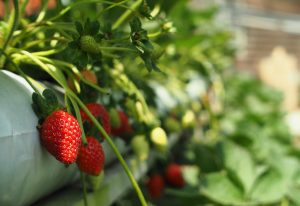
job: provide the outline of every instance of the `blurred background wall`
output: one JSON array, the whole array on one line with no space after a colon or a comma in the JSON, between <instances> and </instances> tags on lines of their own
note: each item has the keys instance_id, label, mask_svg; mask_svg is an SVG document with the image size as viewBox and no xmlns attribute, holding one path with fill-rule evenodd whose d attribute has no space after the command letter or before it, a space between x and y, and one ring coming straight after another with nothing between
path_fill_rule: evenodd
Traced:
<instances>
[{"instance_id":1,"label":"blurred background wall","mask_svg":"<svg viewBox=\"0 0 300 206\"><path fill-rule=\"evenodd\" d=\"M300 41L300 0L206 0L192 0L193 7L198 8L216 5L220 7L220 12L219 16L221 24L229 29L233 29L235 35L235 39L234 43L237 49L237 53L234 66L239 70L245 71L256 74L266 83L282 91L285 98L283 106L287 111L294 111L299 109L299 77Z\"/></svg>"}]
</instances>

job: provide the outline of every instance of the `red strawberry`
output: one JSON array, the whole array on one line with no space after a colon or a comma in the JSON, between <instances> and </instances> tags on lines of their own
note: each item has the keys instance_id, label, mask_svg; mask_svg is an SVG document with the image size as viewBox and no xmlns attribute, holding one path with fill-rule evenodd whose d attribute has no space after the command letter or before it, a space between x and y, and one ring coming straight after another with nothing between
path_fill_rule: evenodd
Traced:
<instances>
[{"instance_id":1,"label":"red strawberry","mask_svg":"<svg viewBox=\"0 0 300 206\"><path fill-rule=\"evenodd\" d=\"M122 111L118 111L118 113L120 121L120 126L115 128L112 128L112 134L117 136L121 136L132 132L132 129L129 123L129 121L127 115Z\"/></svg>"},{"instance_id":2,"label":"red strawberry","mask_svg":"<svg viewBox=\"0 0 300 206\"><path fill-rule=\"evenodd\" d=\"M173 163L171 164L169 164L166 170L165 177L166 175L166 179L170 185L177 187L183 187L185 183L182 175L181 166L177 164Z\"/></svg>"},{"instance_id":3,"label":"red strawberry","mask_svg":"<svg viewBox=\"0 0 300 206\"><path fill-rule=\"evenodd\" d=\"M42 143L45 147L49 153L50 153L58 160L63 163L68 164L75 162L78 154L78 150L81 142L81 131L80 126L78 122L75 117L66 112L62 110L56 110L48 116L42 124L41 128L41 132L40 134Z\"/></svg>"},{"instance_id":4,"label":"red strawberry","mask_svg":"<svg viewBox=\"0 0 300 206\"><path fill-rule=\"evenodd\" d=\"M87 137L87 145L81 145L77 161L77 164L80 170L86 173L91 175L98 176L101 172L104 166L105 159L105 155L102 146L96 138L92 137Z\"/></svg>"},{"instance_id":5,"label":"red strawberry","mask_svg":"<svg viewBox=\"0 0 300 206\"><path fill-rule=\"evenodd\" d=\"M111 134L111 130L109 113L108 112L103 105L96 103L90 103L86 104L86 106L96 119L100 118L101 120L102 125L107 134ZM84 121L88 121L92 126L93 124L92 122L86 113L82 110L80 112L82 119L83 123Z\"/></svg>"},{"instance_id":6,"label":"red strawberry","mask_svg":"<svg viewBox=\"0 0 300 206\"><path fill-rule=\"evenodd\" d=\"M152 199L153 198L159 198L161 195L164 189L165 184L163 179L161 175L157 174L150 177L148 182L147 183L147 188Z\"/></svg>"}]
</instances>

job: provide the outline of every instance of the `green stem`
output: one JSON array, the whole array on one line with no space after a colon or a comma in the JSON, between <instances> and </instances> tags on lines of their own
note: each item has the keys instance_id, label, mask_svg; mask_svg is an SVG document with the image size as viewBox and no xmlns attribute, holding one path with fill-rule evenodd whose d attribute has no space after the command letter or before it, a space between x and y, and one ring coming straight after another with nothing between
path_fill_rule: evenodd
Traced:
<instances>
[{"instance_id":1,"label":"green stem","mask_svg":"<svg viewBox=\"0 0 300 206\"><path fill-rule=\"evenodd\" d=\"M101 3L105 4L114 5L118 3L109 2L111 1L95 0L90 0L88 1L82 1L76 2L70 5L64 9L57 15L49 19L50 21L54 21L59 18L66 14L69 11L74 7L80 5L80 4L97 3ZM127 9L129 8L123 5L116 5L120 7L125 7Z\"/></svg>"},{"instance_id":2,"label":"green stem","mask_svg":"<svg viewBox=\"0 0 300 206\"><path fill-rule=\"evenodd\" d=\"M155 38L161 35L163 33L161 31L157 31L157 32L149 34L148 35L149 38Z\"/></svg>"},{"instance_id":3,"label":"green stem","mask_svg":"<svg viewBox=\"0 0 300 206\"><path fill-rule=\"evenodd\" d=\"M87 206L88 206L87 193L86 185L85 178L85 174L84 174L81 172L80 171L80 176L83 189L83 193L84 205Z\"/></svg>"},{"instance_id":4,"label":"green stem","mask_svg":"<svg viewBox=\"0 0 300 206\"><path fill-rule=\"evenodd\" d=\"M37 16L36 22L41 22L44 18L46 14L48 5L48 0L44 0L42 1L43 3L42 8L40 12L38 18Z\"/></svg>"},{"instance_id":5,"label":"green stem","mask_svg":"<svg viewBox=\"0 0 300 206\"><path fill-rule=\"evenodd\" d=\"M60 52L66 48L56 48L58 49L53 49L45 51L33 52L32 55L41 56L46 56L55 54Z\"/></svg>"},{"instance_id":6,"label":"green stem","mask_svg":"<svg viewBox=\"0 0 300 206\"><path fill-rule=\"evenodd\" d=\"M26 0L22 3L20 11L20 16L23 16L27 5L29 0Z\"/></svg>"},{"instance_id":7,"label":"green stem","mask_svg":"<svg viewBox=\"0 0 300 206\"><path fill-rule=\"evenodd\" d=\"M43 70L50 74L63 88L67 88L67 83L65 79L63 74L62 74L60 70L59 70L55 67L52 65L48 65L44 63L37 57L26 51L22 51L20 52L29 58L36 64L40 66Z\"/></svg>"},{"instance_id":8,"label":"green stem","mask_svg":"<svg viewBox=\"0 0 300 206\"><path fill-rule=\"evenodd\" d=\"M115 7L119 6L123 6L124 5L121 5L125 3L129 0L124 0L119 2L118 2L112 5L111 5L104 9L100 12L97 14L96 19L98 19L102 14ZM128 9L132 9L129 7L124 6L127 10Z\"/></svg>"},{"instance_id":9,"label":"green stem","mask_svg":"<svg viewBox=\"0 0 300 206\"><path fill-rule=\"evenodd\" d=\"M50 39L42 39L29 42L23 47L21 48L24 50L32 47L37 45L41 43L55 41L53 40L59 41L63 43L67 43L70 41L65 38L61 37L53 37Z\"/></svg>"},{"instance_id":10,"label":"green stem","mask_svg":"<svg viewBox=\"0 0 300 206\"><path fill-rule=\"evenodd\" d=\"M76 102L72 97L69 97L70 100L75 111L76 117L80 125L80 126L82 133L82 137L81 135L82 141L82 143L85 145L87 145L87 142L84 130L83 125L82 119L80 113L79 108Z\"/></svg>"},{"instance_id":11,"label":"green stem","mask_svg":"<svg viewBox=\"0 0 300 206\"><path fill-rule=\"evenodd\" d=\"M64 95L64 102L68 113L71 114L71 109L69 103L68 96L66 95Z\"/></svg>"},{"instance_id":12,"label":"green stem","mask_svg":"<svg viewBox=\"0 0 300 206\"><path fill-rule=\"evenodd\" d=\"M84 82L86 84L90 86L96 90L101 93L105 93L108 94L109 92L109 90L105 88L102 88L95 84L84 78L83 77L75 66L69 63L58 60L45 59L43 58L45 61L49 61L49 63L51 63L59 65L70 68L71 70L72 71L79 76L80 80ZM42 57L41 58L42 60Z\"/></svg>"},{"instance_id":13,"label":"green stem","mask_svg":"<svg viewBox=\"0 0 300 206\"><path fill-rule=\"evenodd\" d=\"M14 7L15 9L14 14L14 18L12 28L10 30L7 38L6 41L5 40L2 50L3 48L3 52L5 52L7 46L13 35L13 34L17 27L19 18L19 4L18 0L14 0L13 3L14 1Z\"/></svg>"},{"instance_id":14,"label":"green stem","mask_svg":"<svg viewBox=\"0 0 300 206\"><path fill-rule=\"evenodd\" d=\"M130 8L132 9L128 10L121 15L113 25L112 28L114 30L118 28L133 12L133 10L134 12L136 8L138 8L143 1L144 0L138 0L133 4L132 4Z\"/></svg>"},{"instance_id":15,"label":"green stem","mask_svg":"<svg viewBox=\"0 0 300 206\"><path fill-rule=\"evenodd\" d=\"M112 140L108 135L100 124L97 120L90 112L86 106L84 104L77 96L72 93L69 93L77 102L79 105L83 110L89 117L92 121L93 123L101 133L104 137L105 139L111 147L116 155L125 171L131 182L138 196L142 206L147 206L147 203L139 186L129 168L126 162L122 156Z\"/></svg>"},{"instance_id":16,"label":"green stem","mask_svg":"<svg viewBox=\"0 0 300 206\"><path fill-rule=\"evenodd\" d=\"M33 84L24 72L16 65L4 51L3 49L0 49L0 53L5 56L8 62L12 64L19 73L26 81L32 88L35 92L39 94L39 91L38 90Z\"/></svg>"},{"instance_id":17,"label":"green stem","mask_svg":"<svg viewBox=\"0 0 300 206\"><path fill-rule=\"evenodd\" d=\"M106 47L100 46L98 47L100 50L115 51L127 51L131 52L138 53L136 50L122 47Z\"/></svg>"}]
</instances>

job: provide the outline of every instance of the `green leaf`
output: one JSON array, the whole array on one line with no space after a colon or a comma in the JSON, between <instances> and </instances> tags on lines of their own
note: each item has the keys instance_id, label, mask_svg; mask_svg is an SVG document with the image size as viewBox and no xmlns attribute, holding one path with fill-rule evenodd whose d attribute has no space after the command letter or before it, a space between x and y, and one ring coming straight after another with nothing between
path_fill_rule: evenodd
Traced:
<instances>
[{"instance_id":1,"label":"green leaf","mask_svg":"<svg viewBox=\"0 0 300 206\"><path fill-rule=\"evenodd\" d=\"M199 180L200 168L198 166L192 165L190 166L184 166L182 170L183 175L185 182L189 184L190 185L195 186L199 184Z\"/></svg>"},{"instance_id":2,"label":"green leaf","mask_svg":"<svg viewBox=\"0 0 300 206\"><path fill-rule=\"evenodd\" d=\"M130 24L131 32L137 32L141 30L142 30L142 24L140 20L138 19L140 18L134 17L136 18L132 18L134 19L130 21Z\"/></svg>"},{"instance_id":3,"label":"green leaf","mask_svg":"<svg viewBox=\"0 0 300 206\"><path fill-rule=\"evenodd\" d=\"M83 27L83 26L79 21L75 21L75 25L77 32L81 35L83 35L83 30L84 32Z\"/></svg>"},{"instance_id":4,"label":"green leaf","mask_svg":"<svg viewBox=\"0 0 300 206\"><path fill-rule=\"evenodd\" d=\"M300 194L299 196L300 192L300 188L298 187L294 187L290 189L288 195L287 195L292 202L296 205L300 205Z\"/></svg>"},{"instance_id":5,"label":"green leaf","mask_svg":"<svg viewBox=\"0 0 300 206\"><path fill-rule=\"evenodd\" d=\"M210 199L220 204L225 205L243 205L246 203L243 197L243 192L240 188L240 187L230 180L228 176L223 172L219 172L221 173L212 173L206 176L202 182L201 185L200 189L200 193Z\"/></svg>"},{"instance_id":6,"label":"green leaf","mask_svg":"<svg viewBox=\"0 0 300 206\"><path fill-rule=\"evenodd\" d=\"M48 105L49 106L54 107L58 107L59 103L57 97L54 92L50 89L46 89L43 91L43 95Z\"/></svg>"},{"instance_id":7,"label":"green leaf","mask_svg":"<svg viewBox=\"0 0 300 206\"><path fill-rule=\"evenodd\" d=\"M224 164L225 166L232 175L237 178L242 185L245 193L246 194L249 192L256 178L255 171L255 164L250 154L247 150L243 148L238 145L228 141L229 142L227 142L223 144L224 160Z\"/></svg>"},{"instance_id":8,"label":"green leaf","mask_svg":"<svg viewBox=\"0 0 300 206\"><path fill-rule=\"evenodd\" d=\"M97 34L98 34L100 27L100 25L98 21L93 21L92 23L91 21L90 28L90 32L89 30L90 33L89 34L93 36Z\"/></svg>"},{"instance_id":9,"label":"green leaf","mask_svg":"<svg viewBox=\"0 0 300 206\"><path fill-rule=\"evenodd\" d=\"M257 201L262 204L269 204L278 202L282 198L284 197L288 190L288 186L287 182L283 176L277 171L273 169L257 179L256 183L253 187L252 192L250 195L250 198Z\"/></svg>"}]
</instances>

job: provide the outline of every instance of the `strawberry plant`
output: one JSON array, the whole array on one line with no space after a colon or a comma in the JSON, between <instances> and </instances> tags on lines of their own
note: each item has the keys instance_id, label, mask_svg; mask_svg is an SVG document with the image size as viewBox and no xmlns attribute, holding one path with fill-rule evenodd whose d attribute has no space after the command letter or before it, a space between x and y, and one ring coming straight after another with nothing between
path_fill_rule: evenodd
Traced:
<instances>
[{"instance_id":1,"label":"strawberry plant","mask_svg":"<svg viewBox=\"0 0 300 206\"><path fill-rule=\"evenodd\" d=\"M90 194L86 182L93 190L94 194L98 194L101 181L108 181L104 175L106 168L105 161L111 157L106 154L105 145L109 145L130 181L134 192L129 191L127 196L118 200L115 204L146 205L153 203L160 205L269 205L290 203L294 205L300 204L297 195L299 184L299 150L291 145L292 139L282 120L283 114L280 109L281 95L250 77L238 75L227 68L232 64L234 52L231 42L231 33L219 28L214 18L218 10L214 7L196 12L184 1L124 0L112 1L92 0L80 1L38 0L20 1L0 1L0 58L0 68L18 74L24 78L34 91L32 95L32 108L39 120L37 124L41 145L49 157L53 157L68 168L73 163L80 173L84 204L88 205L90 199L86 196ZM147 163L149 171L138 184L134 170L140 162ZM119 140L130 149L125 154L134 157L127 162L116 144Z\"/></svg>"}]
</instances>

